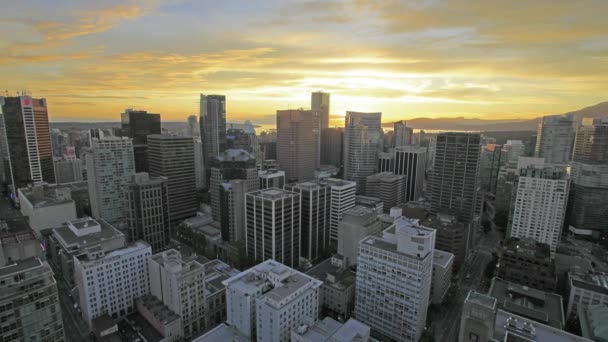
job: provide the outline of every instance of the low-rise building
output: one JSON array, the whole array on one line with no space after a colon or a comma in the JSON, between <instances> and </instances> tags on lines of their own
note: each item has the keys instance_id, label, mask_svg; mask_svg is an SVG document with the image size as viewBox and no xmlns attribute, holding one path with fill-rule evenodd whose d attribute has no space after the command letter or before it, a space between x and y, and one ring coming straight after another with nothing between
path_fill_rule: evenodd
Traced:
<instances>
[{"instance_id":1,"label":"low-rise building","mask_svg":"<svg viewBox=\"0 0 608 342\"><path fill-rule=\"evenodd\" d=\"M365 342L374 340L370 336L371 331L370 327L352 318L344 323L341 323L331 318L327 317L322 320L311 324L302 324L291 332L291 342Z\"/></svg>"},{"instance_id":2,"label":"low-rise building","mask_svg":"<svg viewBox=\"0 0 608 342\"><path fill-rule=\"evenodd\" d=\"M323 261L307 271L306 274L323 282L320 292L321 315L331 317L343 322L346 318L351 317L354 311L355 295L355 282L356 278L355 273L347 266L343 256L337 254Z\"/></svg>"},{"instance_id":3,"label":"low-rise building","mask_svg":"<svg viewBox=\"0 0 608 342\"><path fill-rule=\"evenodd\" d=\"M497 274L499 278L512 282L544 291L551 292L555 291L557 286L557 277L555 269L555 263L551 257L551 253L549 245L538 242L530 238L512 238L506 240L500 253L499 258L499 265L497 269Z\"/></svg>"},{"instance_id":4,"label":"low-rise building","mask_svg":"<svg viewBox=\"0 0 608 342\"><path fill-rule=\"evenodd\" d=\"M608 274L599 272L584 273L574 269L569 274L569 297L567 309L567 317L569 317L576 312L578 305L603 304L608 305Z\"/></svg>"},{"instance_id":5,"label":"low-rise building","mask_svg":"<svg viewBox=\"0 0 608 342\"><path fill-rule=\"evenodd\" d=\"M22 260L35 257L39 258L43 258L44 254L43 245L29 226L26 217L7 218L0 222L0 267L12 264L15 260Z\"/></svg>"},{"instance_id":6,"label":"low-rise building","mask_svg":"<svg viewBox=\"0 0 608 342\"><path fill-rule=\"evenodd\" d=\"M370 235L381 234L383 226L378 217L379 214L377 210L359 205L357 205L345 212L338 226L338 254L344 257L344 260L347 266L356 264L359 244L362 239Z\"/></svg>"},{"instance_id":7,"label":"low-rise building","mask_svg":"<svg viewBox=\"0 0 608 342\"><path fill-rule=\"evenodd\" d=\"M444 213L440 212L438 214L419 221L422 225L436 230L436 240L435 245L436 249L444 251L454 255L454 271L459 270L464 261L467 257L469 252L471 236L470 226L458 221L456 215L449 213Z\"/></svg>"},{"instance_id":8,"label":"low-rise building","mask_svg":"<svg viewBox=\"0 0 608 342\"><path fill-rule=\"evenodd\" d=\"M606 322L608 322L608 305L604 304L593 304L591 305L579 305L577 311L577 316L578 318L582 336L591 340L602 342L608 341L608 329L606 329Z\"/></svg>"},{"instance_id":9,"label":"low-rise building","mask_svg":"<svg viewBox=\"0 0 608 342\"><path fill-rule=\"evenodd\" d=\"M433 252L433 263L431 295L431 302L434 304L441 304L443 301L451 285L452 271L454 259L454 255L450 253L435 249Z\"/></svg>"},{"instance_id":10,"label":"low-rise building","mask_svg":"<svg viewBox=\"0 0 608 342\"><path fill-rule=\"evenodd\" d=\"M205 313L206 329L211 329L227 320L226 303L226 286L222 283L226 280L240 273L238 270L219 260L203 261L199 256L196 260L203 265L205 277Z\"/></svg>"},{"instance_id":11,"label":"low-rise building","mask_svg":"<svg viewBox=\"0 0 608 342\"><path fill-rule=\"evenodd\" d=\"M71 196L71 189L66 186L48 185L44 183L27 188L22 188L18 190L20 207L21 213L29 218L30 227L37 233L44 229L59 227L63 223L77 218L76 206L74 201Z\"/></svg>"},{"instance_id":12,"label":"low-rise building","mask_svg":"<svg viewBox=\"0 0 608 342\"><path fill-rule=\"evenodd\" d=\"M355 205L366 207L372 209L376 211L378 215L382 214L384 206L382 201L380 198L368 196L358 195L355 198Z\"/></svg>"},{"instance_id":13,"label":"low-rise building","mask_svg":"<svg viewBox=\"0 0 608 342\"><path fill-rule=\"evenodd\" d=\"M162 336L164 342L168 342L181 341L183 336L182 332L181 317L174 312L161 301L152 295L148 294L141 297L136 300L137 312L143 318L153 327L156 332Z\"/></svg>"}]
</instances>

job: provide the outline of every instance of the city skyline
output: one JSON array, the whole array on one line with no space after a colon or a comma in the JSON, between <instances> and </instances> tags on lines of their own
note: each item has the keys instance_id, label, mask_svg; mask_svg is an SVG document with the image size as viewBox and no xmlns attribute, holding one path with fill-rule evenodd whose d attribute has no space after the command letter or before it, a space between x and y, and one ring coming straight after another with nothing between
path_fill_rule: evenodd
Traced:
<instances>
[{"instance_id":1,"label":"city skyline","mask_svg":"<svg viewBox=\"0 0 608 342\"><path fill-rule=\"evenodd\" d=\"M194 1L105 1L91 3L30 1L15 3L0 14L3 29L0 35L0 69L5 76L5 88L12 96L17 90L26 89L34 96L48 98L50 121L112 120L126 108L139 108L161 113L166 121L180 121L198 111L197 98L200 92L225 94L228 100L227 114L230 121L250 120L263 125L273 123L275 110L309 106L310 92L322 90L332 94L331 125L342 122L346 111L379 111L387 122L418 117L461 117L503 119L525 119L563 112L603 101L602 92L607 83L605 23L600 16L608 4L590 0L584 4L567 2L554 3L549 7L542 4L494 3L463 4L458 1L447 4L438 1L412 2L391 1L379 3L361 0L350 2L303 2L267 1L261 4L235 1L210 6Z\"/></svg>"}]
</instances>

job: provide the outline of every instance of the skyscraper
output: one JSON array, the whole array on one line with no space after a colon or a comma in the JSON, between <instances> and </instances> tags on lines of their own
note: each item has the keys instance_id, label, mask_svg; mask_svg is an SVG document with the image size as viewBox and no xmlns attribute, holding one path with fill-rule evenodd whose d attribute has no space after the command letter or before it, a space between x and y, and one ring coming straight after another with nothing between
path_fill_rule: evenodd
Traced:
<instances>
[{"instance_id":1,"label":"skyscraper","mask_svg":"<svg viewBox=\"0 0 608 342\"><path fill-rule=\"evenodd\" d=\"M430 183L431 197L431 212L435 214L450 209L455 210L459 220L466 224L470 224L479 213L478 191L479 185L478 181L480 161L480 133L463 133L449 132L437 134L434 165Z\"/></svg>"},{"instance_id":2,"label":"skyscraper","mask_svg":"<svg viewBox=\"0 0 608 342\"><path fill-rule=\"evenodd\" d=\"M246 254L251 262L258 263L270 259L295 267L299 266L300 252L300 195L290 191L271 188L252 192L246 194Z\"/></svg>"},{"instance_id":3,"label":"skyscraper","mask_svg":"<svg viewBox=\"0 0 608 342\"><path fill-rule=\"evenodd\" d=\"M226 149L226 97L223 95L208 95L200 94L200 113L199 117L200 133L203 144L204 165L208 170L210 167L210 163L213 158ZM209 177L208 171L206 176Z\"/></svg>"},{"instance_id":4,"label":"skyscraper","mask_svg":"<svg viewBox=\"0 0 608 342\"><path fill-rule=\"evenodd\" d=\"M92 143L91 150L86 155L87 177L92 214L97 219L101 218L113 224L121 222L127 218L128 211L128 207L125 195L125 187L131 176L135 171L133 148L132 142L130 138L110 137L100 139L92 137Z\"/></svg>"},{"instance_id":5,"label":"skyscraper","mask_svg":"<svg viewBox=\"0 0 608 342\"><path fill-rule=\"evenodd\" d=\"M297 110L281 110L277 111L277 161L280 170L285 171L288 182L313 180L318 158L319 146L318 135L315 135L315 128L318 132L318 113L311 110L295 109Z\"/></svg>"},{"instance_id":6,"label":"skyscraper","mask_svg":"<svg viewBox=\"0 0 608 342\"><path fill-rule=\"evenodd\" d=\"M423 195L424 183L426 174L427 160L427 148L416 146L400 146L395 148L394 157L394 173L398 175L403 175L407 178L404 191L405 191L403 202L414 201L420 199Z\"/></svg>"},{"instance_id":7,"label":"skyscraper","mask_svg":"<svg viewBox=\"0 0 608 342\"><path fill-rule=\"evenodd\" d=\"M190 115L188 118L188 135L194 137L200 136L200 129L198 125L198 121L196 115Z\"/></svg>"},{"instance_id":8,"label":"skyscraper","mask_svg":"<svg viewBox=\"0 0 608 342\"><path fill-rule=\"evenodd\" d=\"M330 188L331 193L330 197L331 201L330 206L330 241L335 246L337 245L338 233L338 226L345 212L355 206L356 190L356 183L352 181L348 181L340 179L331 178L323 180Z\"/></svg>"},{"instance_id":9,"label":"skyscraper","mask_svg":"<svg viewBox=\"0 0 608 342\"><path fill-rule=\"evenodd\" d=\"M390 172L382 172L366 177L366 189L365 194L367 196L379 198L383 203L383 211L388 214L392 208L402 203L405 194L406 180L406 176L402 175L396 175Z\"/></svg>"},{"instance_id":10,"label":"skyscraper","mask_svg":"<svg viewBox=\"0 0 608 342\"><path fill-rule=\"evenodd\" d=\"M492 144L484 145L481 150L480 171L480 179L481 187L485 192L496 193L496 188L498 175L500 168L504 163L507 158L507 153L503 153L500 145Z\"/></svg>"},{"instance_id":11,"label":"skyscraper","mask_svg":"<svg viewBox=\"0 0 608 342\"><path fill-rule=\"evenodd\" d=\"M161 133L161 123L160 114L149 113L144 110L140 110L126 109L121 115L122 135L132 138L135 162L135 172L148 172L148 155L147 136L149 135Z\"/></svg>"},{"instance_id":12,"label":"skyscraper","mask_svg":"<svg viewBox=\"0 0 608 342\"><path fill-rule=\"evenodd\" d=\"M394 123L394 147L410 145L413 143L413 129L406 126L406 120L402 120Z\"/></svg>"},{"instance_id":13,"label":"skyscraper","mask_svg":"<svg viewBox=\"0 0 608 342\"><path fill-rule=\"evenodd\" d=\"M570 114L568 115L561 115L547 116L543 117L541 122L538 126L537 137L535 152L535 157L544 157L546 163L553 164L566 164L570 162L572 157L572 152L576 133L574 125L574 116Z\"/></svg>"},{"instance_id":14,"label":"skyscraper","mask_svg":"<svg viewBox=\"0 0 608 342\"><path fill-rule=\"evenodd\" d=\"M129 235L129 241L143 240L150 244L153 252L161 252L169 242L171 234L169 220L167 177L151 177L146 173L137 173L132 176L131 180L126 187L126 194L128 206L128 219L127 224Z\"/></svg>"},{"instance_id":15,"label":"skyscraper","mask_svg":"<svg viewBox=\"0 0 608 342\"><path fill-rule=\"evenodd\" d=\"M340 127L341 128L329 128L321 130L321 158L320 163L323 165L332 165L341 168L342 164L343 157L342 157L344 129Z\"/></svg>"},{"instance_id":16,"label":"skyscraper","mask_svg":"<svg viewBox=\"0 0 608 342\"><path fill-rule=\"evenodd\" d=\"M198 201L196 195L196 183L194 157L193 146L193 141L191 137L170 135L148 135L150 176L158 177L163 176L168 179L168 203L170 224L173 227L185 219L194 216L198 208Z\"/></svg>"},{"instance_id":17,"label":"skyscraper","mask_svg":"<svg viewBox=\"0 0 608 342\"><path fill-rule=\"evenodd\" d=\"M17 196L17 189L25 187L29 184L39 182L55 183L55 176L52 149L49 129L47 103L46 98L38 99L27 96L19 96L17 97L0 97L1 117L3 122L0 126L0 137L3 141L1 147L7 150L2 152L4 157L2 161L5 171L6 183L10 185L13 196Z\"/></svg>"},{"instance_id":18,"label":"skyscraper","mask_svg":"<svg viewBox=\"0 0 608 342\"><path fill-rule=\"evenodd\" d=\"M381 125L381 113L371 113L347 112L345 120L344 145L344 178L357 182L357 192L362 194L365 190L365 180L367 176L376 173L377 161L378 153L382 151L382 147L383 143Z\"/></svg>"},{"instance_id":19,"label":"skyscraper","mask_svg":"<svg viewBox=\"0 0 608 342\"><path fill-rule=\"evenodd\" d=\"M195 167L195 172L196 188L200 190L200 189L204 189L207 185L206 168L204 164L203 157L203 146L202 142L200 138L193 138L193 147Z\"/></svg>"},{"instance_id":20,"label":"skyscraper","mask_svg":"<svg viewBox=\"0 0 608 342\"><path fill-rule=\"evenodd\" d=\"M330 94L320 91L318 92L313 92L311 95L311 107L312 111L318 112L320 117L320 129L323 130L329 128L330 114Z\"/></svg>"}]
</instances>

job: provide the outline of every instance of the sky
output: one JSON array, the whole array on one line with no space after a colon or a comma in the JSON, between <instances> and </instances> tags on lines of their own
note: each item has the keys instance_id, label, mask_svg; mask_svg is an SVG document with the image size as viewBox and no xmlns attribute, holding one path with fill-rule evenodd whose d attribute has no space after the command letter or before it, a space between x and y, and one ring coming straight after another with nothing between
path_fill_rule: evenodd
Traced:
<instances>
[{"instance_id":1,"label":"sky","mask_svg":"<svg viewBox=\"0 0 608 342\"><path fill-rule=\"evenodd\" d=\"M341 125L346 111L381 111L385 122L418 117L460 117L490 119L524 119L573 110L607 100L608 74L608 1L604 0L479 0L398 0L308 1L270 0L147 0L117 1L19 0L4 3L0 12L0 67L2 94L15 95L18 90L27 90L35 97L47 97L51 121L119 120L121 112L128 107L160 113L163 120L178 121L197 113L199 93L227 95L227 121L238 122L249 119L258 124L274 124L276 109L310 107L310 92L321 90L331 93L332 125Z\"/></svg>"}]
</instances>

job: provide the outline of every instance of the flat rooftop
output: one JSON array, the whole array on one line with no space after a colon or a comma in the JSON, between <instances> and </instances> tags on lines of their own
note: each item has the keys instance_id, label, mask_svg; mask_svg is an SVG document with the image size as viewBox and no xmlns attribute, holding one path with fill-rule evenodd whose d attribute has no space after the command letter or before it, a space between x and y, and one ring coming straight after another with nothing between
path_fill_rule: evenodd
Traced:
<instances>
[{"instance_id":1,"label":"flat rooftop","mask_svg":"<svg viewBox=\"0 0 608 342\"><path fill-rule=\"evenodd\" d=\"M354 286L356 279L356 275L347 268L345 269L339 266L333 264L330 257L306 271L306 274L319 280L323 281L323 285L332 287L338 290L343 290L352 286Z\"/></svg>"},{"instance_id":2,"label":"flat rooftop","mask_svg":"<svg viewBox=\"0 0 608 342\"><path fill-rule=\"evenodd\" d=\"M217 259L205 262L201 262L201 261L197 259L203 266L205 271L205 280L206 290L212 293L224 290L226 286L222 283L226 280L240 273L240 271Z\"/></svg>"},{"instance_id":3,"label":"flat rooftop","mask_svg":"<svg viewBox=\"0 0 608 342\"><path fill-rule=\"evenodd\" d=\"M251 192L246 195L258 197L263 199L272 200L274 201L293 197L298 195L297 193L281 189L275 188L270 188L261 190Z\"/></svg>"},{"instance_id":4,"label":"flat rooftop","mask_svg":"<svg viewBox=\"0 0 608 342\"><path fill-rule=\"evenodd\" d=\"M193 340L192 342L251 342L251 340L242 334L235 328L226 324L227 323L223 323L218 326L205 334Z\"/></svg>"},{"instance_id":5,"label":"flat rooftop","mask_svg":"<svg viewBox=\"0 0 608 342\"><path fill-rule=\"evenodd\" d=\"M465 301L474 303L488 307L494 309L496 308L497 301L496 299L485 294L473 291L469 291L469 292Z\"/></svg>"},{"instance_id":6,"label":"flat rooftop","mask_svg":"<svg viewBox=\"0 0 608 342\"><path fill-rule=\"evenodd\" d=\"M510 238L505 241L504 245L504 249L510 252L523 255L534 256L540 258L550 258L550 246L546 244L538 242L530 238Z\"/></svg>"},{"instance_id":7,"label":"flat rooftop","mask_svg":"<svg viewBox=\"0 0 608 342\"><path fill-rule=\"evenodd\" d=\"M454 259L454 255L451 253L436 249L434 249L433 254L433 263L440 266L444 268L448 267L450 263L452 263Z\"/></svg>"},{"instance_id":8,"label":"flat rooftop","mask_svg":"<svg viewBox=\"0 0 608 342\"><path fill-rule=\"evenodd\" d=\"M177 314L170 309L161 301L152 295L149 294L139 298L143 306L148 310L157 318L161 321L166 324L174 321L180 318Z\"/></svg>"},{"instance_id":9,"label":"flat rooftop","mask_svg":"<svg viewBox=\"0 0 608 342\"><path fill-rule=\"evenodd\" d=\"M585 289L591 291L608 295L608 273L596 272L587 273L575 272L570 274L570 280L573 286Z\"/></svg>"},{"instance_id":10,"label":"flat rooftop","mask_svg":"<svg viewBox=\"0 0 608 342\"><path fill-rule=\"evenodd\" d=\"M496 317L494 325L494 340L498 341L521 342L537 341L564 342L591 342L588 339L571 334L563 330L537 322L521 316L499 309L496 313ZM531 338L527 336L526 330L530 330L533 327L534 336Z\"/></svg>"},{"instance_id":11,"label":"flat rooftop","mask_svg":"<svg viewBox=\"0 0 608 342\"><path fill-rule=\"evenodd\" d=\"M30 258L28 259L20 260L8 266L0 267L0 277L8 276L28 270L33 268L45 266L44 265L41 260L37 258Z\"/></svg>"},{"instance_id":12,"label":"flat rooftop","mask_svg":"<svg viewBox=\"0 0 608 342\"><path fill-rule=\"evenodd\" d=\"M114 257L124 255L146 248L150 248L149 244L143 241L137 241L130 244L125 247L113 250L107 253L102 257L98 259L93 260L89 260L88 255L86 254L82 254L77 256L77 260L84 262L104 260L110 259Z\"/></svg>"},{"instance_id":13,"label":"flat rooftop","mask_svg":"<svg viewBox=\"0 0 608 342\"><path fill-rule=\"evenodd\" d=\"M99 243L108 240L120 237L124 237L123 233L113 226L105 221L106 220L95 220L101 227L100 232L92 233L82 236L78 236L65 224L58 228L53 229L53 233L58 241L62 244L64 248L69 249L76 247L80 248L81 247ZM85 222L74 224L74 221L71 222L75 225L77 224L82 228Z\"/></svg>"},{"instance_id":14,"label":"flat rooftop","mask_svg":"<svg viewBox=\"0 0 608 342\"><path fill-rule=\"evenodd\" d=\"M65 204L73 202L70 193L70 188L65 186L49 185L43 184L28 188L20 188L19 191L31 204L35 208L41 208ZM62 194L62 192L66 192L67 194Z\"/></svg>"},{"instance_id":15,"label":"flat rooftop","mask_svg":"<svg viewBox=\"0 0 608 342\"><path fill-rule=\"evenodd\" d=\"M18 244L24 241L33 240L37 239L33 231L28 224L27 217L16 217L14 218L7 218L0 222L0 245Z\"/></svg>"}]
</instances>

